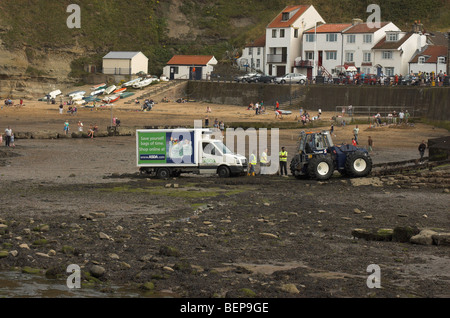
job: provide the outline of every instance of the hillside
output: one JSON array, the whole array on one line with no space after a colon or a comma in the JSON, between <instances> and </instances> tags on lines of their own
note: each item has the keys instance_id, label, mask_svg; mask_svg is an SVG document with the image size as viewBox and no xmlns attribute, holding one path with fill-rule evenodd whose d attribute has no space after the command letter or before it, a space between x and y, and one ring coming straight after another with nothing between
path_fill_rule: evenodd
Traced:
<instances>
[{"instance_id":1,"label":"hillside","mask_svg":"<svg viewBox=\"0 0 450 318\"><path fill-rule=\"evenodd\" d=\"M213 54L220 60L227 56L226 52L240 49L248 41L254 39L263 33L265 27L284 6L291 4L313 4L318 10L327 22L348 22L355 17L366 20L370 13L366 13L367 5L375 2L380 4L382 20L392 21L406 31L415 20L421 20L427 30L446 31L450 29L450 0L304 0L300 1L280 0L267 1L263 0L121 0L79 0L75 2L81 6L81 29L68 29L66 21L70 14L65 11L74 0L1 0L0 5L0 74L3 78L10 76L26 76L34 78L38 77L49 80L61 80L70 74L73 79L83 75L82 67L87 62L101 65L101 57L111 50L139 50L150 58L150 73L157 74L161 73L163 67L173 54Z\"/></svg>"}]
</instances>

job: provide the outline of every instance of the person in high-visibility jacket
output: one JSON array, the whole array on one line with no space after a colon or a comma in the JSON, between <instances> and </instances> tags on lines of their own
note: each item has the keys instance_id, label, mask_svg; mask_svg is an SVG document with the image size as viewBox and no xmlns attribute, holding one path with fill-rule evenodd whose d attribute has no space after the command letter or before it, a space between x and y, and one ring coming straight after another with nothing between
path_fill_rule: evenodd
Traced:
<instances>
[{"instance_id":1,"label":"person in high-visibility jacket","mask_svg":"<svg viewBox=\"0 0 450 318\"><path fill-rule=\"evenodd\" d=\"M287 170L287 161L288 153L285 149L285 147L282 147L282 149L280 153L279 152L280 168L280 175L283 176L283 170L286 177L288 175Z\"/></svg>"},{"instance_id":2,"label":"person in high-visibility jacket","mask_svg":"<svg viewBox=\"0 0 450 318\"><path fill-rule=\"evenodd\" d=\"M269 164L267 152L269 151L266 148L262 153L260 157L260 174L262 175L267 173L266 168Z\"/></svg>"},{"instance_id":3,"label":"person in high-visibility jacket","mask_svg":"<svg viewBox=\"0 0 450 318\"><path fill-rule=\"evenodd\" d=\"M255 154L255 151L253 151L250 156L249 161L250 168L249 171L248 175L251 176L255 176L255 168L257 164L257 158Z\"/></svg>"}]
</instances>

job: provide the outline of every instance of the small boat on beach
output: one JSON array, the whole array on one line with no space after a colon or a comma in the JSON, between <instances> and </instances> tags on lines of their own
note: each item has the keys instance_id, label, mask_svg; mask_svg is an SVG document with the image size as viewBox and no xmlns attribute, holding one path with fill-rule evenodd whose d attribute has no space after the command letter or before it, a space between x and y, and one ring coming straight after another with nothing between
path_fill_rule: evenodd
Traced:
<instances>
[{"instance_id":1,"label":"small boat on beach","mask_svg":"<svg viewBox=\"0 0 450 318\"><path fill-rule=\"evenodd\" d=\"M110 94L115 90L118 88L114 85L113 85L109 87L105 90L105 94L109 95Z\"/></svg>"},{"instance_id":2,"label":"small boat on beach","mask_svg":"<svg viewBox=\"0 0 450 318\"><path fill-rule=\"evenodd\" d=\"M150 85L151 84L153 80L151 78L149 79L145 79L135 84L133 84L133 88L139 89L137 88L143 88Z\"/></svg>"},{"instance_id":3,"label":"small boat on beach","mask_svg":"<svg viewBox=\"0 0 450 318\"><path fill-rule=\"evenodd\" d=\"M107 89L101 88L103 89L99 89L95 91L94 91L89 95L94 96L95 96L103 94L106 90Z\"/></svg>"},{"instance_id":4,"label":"small boat on beach","mask_svg":"<svg viewBox=\"0 0 450 318\"><path fill-rule=\"evenodd\" d=\"M107 86L107 84L105 83L101 83L103 84L99 84L92 87L91 88L92 91L96 91L101 89L105 89Z\"/></svg>"},{"instance_id":5,"label":"small boat on beach","mask_svg":"<svg viewBox=\"0 0 450 318\"><path fill-rule=\"evenodd\" d=\"M129 87L134 85L135 84L136 84L141 81L141 78L137 78L137 79L132 80L121 85L124 87Z\"/></svg>"},{"instance_id":6,"label":"small boat on beach","mask_svg":"<svg viewBox=\"0 0 450 318\"><path fill-rule=\"evenodd\" d=\"M116 94L119 94L124 92L128 89L126 88L120 88L116 90L112 93Z\"/></svg>"},{"instance_id":7,"label":"small boat on beach","mask_svg":"<svg viewBox=\"0 0 450 318\"><path fill-rule=\"evenodd\" d=\"M68 94L68 97L72 97L77 95L81 95L83 96L87 93L84 91L74 91L76 92L72 92Z\"/></svg>"},{"instance_id":8,"label":"small boat on beach","mask_svg":"<svg viewBox=\"0 0 450 318\"><path fill-rule=\"evenodd\" d=\"M84 99L84 94L82 95L83 94L79 94L77 95L72 95L71 98L72 101L79 101Z\"/></svg>"},{"instance_id":9,"label":"small boat on beach","mask_svg":"<svg viewBox=\"0 0 450 318\"><path fill-rule=\"evenodd\" d=\"M120 99L120 95L116 94L118 95L112 95L105 97L102 101L108 104L113 103Z\"/></svg>"},{"instance_id":10,"label":"small boat on beach","mask_svg":"<svg viewBox=\"0 0 450 318\"><path fill-rule=\"evenodd\" d=\"M51 92L47 95L50 95L50 98L55 98L60 95L62 94L61 90L56 90Z\"/></svg>"}]
</instances>

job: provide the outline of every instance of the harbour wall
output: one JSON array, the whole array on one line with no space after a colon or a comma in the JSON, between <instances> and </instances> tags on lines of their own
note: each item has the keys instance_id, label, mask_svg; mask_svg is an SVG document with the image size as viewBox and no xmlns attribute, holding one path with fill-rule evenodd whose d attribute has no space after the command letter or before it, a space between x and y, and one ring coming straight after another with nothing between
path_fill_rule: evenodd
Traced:
<instances>
[{"instance_id":1,"label":"harbour wall","mask_svg":"<svg viewBox=\"0 0 450 318\"><path fill-rule=\"evenodd\" d=\"M266 106L274 105L278 101L286 108L293 108L316 109L320 108L324 111L335 111L337 106L398 106L397 113L401 110L414 111L415 116L420 116L432 120L450 120L450 87L424 87L400 86L394 87L372 86L337 85L310 85L288 84L280 85L274 84L221 82L203 81L189 81L186 91L189 98L218 104L239 105L246 106L253 102L263 101Z\"/></svg>"}]
</instances>

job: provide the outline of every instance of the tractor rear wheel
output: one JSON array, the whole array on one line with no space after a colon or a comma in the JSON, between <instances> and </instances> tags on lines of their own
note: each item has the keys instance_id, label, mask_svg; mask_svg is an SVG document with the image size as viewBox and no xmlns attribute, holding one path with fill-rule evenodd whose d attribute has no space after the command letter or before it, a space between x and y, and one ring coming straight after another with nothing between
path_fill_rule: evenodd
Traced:
<instances>
[{"instance_id":1,"label":"tractor rear wheel","mask_svg":"<svg viewBox=\"0 0 450 318\"><path fill-rule=\"evenodd\" d=\"M333 160L328 156L319 156L314 158L313 158L309 161L308 166L308 174L310 178L320 180L326 180L330 179L334 172L334 167Z\"/></svg>"},{"instance_id":2,"label":"tractor rear wheel","mask_svg":"<svg viewBox=\"0 0 450 318\"><path fill-rule=\"evenodd\" d=\"M346 161L345 169L346 173L351 177L365 177L371 173L372 167L372 161L369 155L361 151L357 151L354 153L349 155Z\"/></svg>"},{"instance_id":3,"label":"tractor rear wheel","mask_svg":"<svg viewBox=\"0 0 450 318\"><path fill-rule=\"evenodd\" d=\"M295 178L300 179L304 177L304 175L298 170L298 166L300 163L300 159L299 155L296 155L292 160L290 165L290 169L291 173Z\"/></svg>"}]
</instances>

